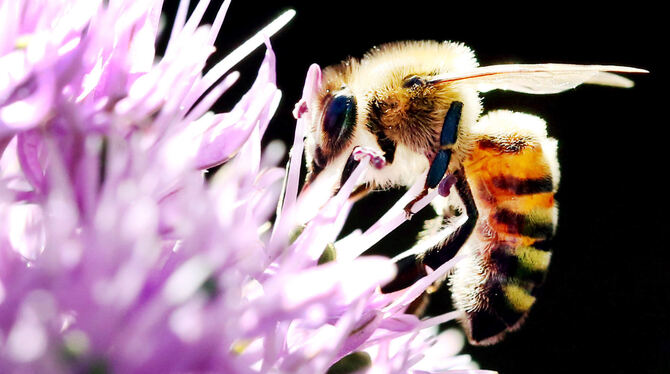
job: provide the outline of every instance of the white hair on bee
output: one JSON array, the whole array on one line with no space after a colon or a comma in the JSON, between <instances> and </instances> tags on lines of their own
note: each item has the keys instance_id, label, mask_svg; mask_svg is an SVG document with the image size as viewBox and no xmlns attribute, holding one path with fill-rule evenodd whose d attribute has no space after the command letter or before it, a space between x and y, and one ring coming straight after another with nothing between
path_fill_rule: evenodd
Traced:
<instances>
[{"instance_id":1,"label":"white hair on bee","mask_svg":"<svg viewBox=\"0 0 670 374\"><path fill-rule=\"evenodd\" d=\"M463 259L457 263L452 271L452 275L449 280L449 285L452 295L453 304L456 309L467 313L472 312L483 306L480 300L483 293L483 287L490 273L485 271L487 264L482 261L482 257L474 255L482 250L483 242L470 240L463 247L460 252L464 255Z\"/></svg>"},{"instance_id":2,"label":"white hair on bee","mask_svg":"<svg viewBox=\"0 0 670 374\"><path fill-rule=\"evenodd\" d=\"M472 131L482 136L496 137L505 136L511 133L518 134L522 136L526 136L530 139L542 139L547 137L546 123L542 118L529 114L507 110L495 110L489 112L482 116L472 128Z\"/></svg>"},{"instance_id":3,"label":"white hair on bee","mask_svg":"<svg viewBox=\"0 0 670 374\"><path fill-rule=\"evenodd\" d=\"M355 86L367 91L372 87L383 89L392 81L401 81L408 76L422 72L426 74L434 74L445 71L459 72L471 70L479 65L474 53L470 48L463 44L447 41L440 42L424 40L422 41L408 41L385 44L374 48L364 55L358 69L354 71L356 84Z\"/></svg>"}]
</instances>

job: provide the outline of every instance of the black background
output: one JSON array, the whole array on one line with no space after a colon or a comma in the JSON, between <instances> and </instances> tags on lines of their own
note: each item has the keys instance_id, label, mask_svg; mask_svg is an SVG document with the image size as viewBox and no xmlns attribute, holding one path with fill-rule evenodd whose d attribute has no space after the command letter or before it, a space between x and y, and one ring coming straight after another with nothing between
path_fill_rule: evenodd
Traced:
<instances>
[{"instance_id":1,"label":"black background","mask_svg":"<svg viewBox=\"0 0 670 374\"><path fill-rule=\"evenodd\" d=\"M481 65L510 62L529 63L551 62L628 65L648 69L652 74L631 76L638 85L628 90L587 85L558 95L535 96L494 90L484 97L485 109L512 109L540 115L548 122L550 135L558 139L562 177L559 193L560 215L555 247L547 282L524 327L493 347L465 347L481 367L505 374L582 372L607 373L670 373L670 324L667 317L670 304L670 281L668 262L667 192L668 142L665 92L661 90L666 74L660 55L666 47L667 33L659 10L641 3L617 5L610 9L587 9L587 4L543 3L528 5L408 1L399 3L354 1L275 1L266 3L234 0L223 26L212 61L217 61L288 7L298 11L294 21L271 40L277 59L278 86L283 92L282 102L264 140L281 139L291 144L295 124L290 111L300 97L306 71L313 61L325 67L350 56L360 56L374 45L397 40L426 39L462 41L475 50ZM390 191L369 196L356 206L344 231L371 225L402 192ZM262 47L235 68L242 72L242 79L227 93L215 109L228 110L252 82L263 55ZM394 254L410 247L424 213L417 216L373 248L372 252ZM431 312L448 311L451 305L446 292L431 305ZM173 14L177 3L167 2L164 10ZM214 3L207 15L210 22L217 7Z\"/></svg>"}]
</instances>

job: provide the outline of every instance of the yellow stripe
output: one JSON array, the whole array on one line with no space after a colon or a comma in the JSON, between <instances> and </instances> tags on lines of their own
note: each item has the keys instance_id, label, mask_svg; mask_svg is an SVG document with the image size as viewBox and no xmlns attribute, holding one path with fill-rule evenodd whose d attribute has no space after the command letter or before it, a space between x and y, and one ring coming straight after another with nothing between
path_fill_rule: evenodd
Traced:
<instances>
[{"instance_id":1,"label":"yellow stripe","mask_svg":"<svg viewBox=\"0 0 670 374\"><path fill-rule=\"evenodd\" d=\"M527 215L527 219L531 222L543 224L546 223L553 223L554 219L553 208L535 207L525 214Z\"/></svg>"},{"instance_id":2,"label":"yellow stripe","mask_svg":"<svg viewBox=\"0 0 670 374\"><path fill-rule=\"evenodd\" d=\"M535 301L535 297L531 295L523 288L513 284L509 284L502 287L509 304L515 311L520 312L525 312L529 310Z\"/></svg>"},{"instance_id":3,"label":"yellow stripe","mask_svg":"<svg viewBox=\"0 0 670 374\"><path fill-rule=\"evenodd\" d=\"M538 271L545 271L548 267L550 261L551 253L549 252L539 250L531 246L520 246L515 251L515 255L517 256L520 265L529 270Z\"/></svg>"}]
</instances>

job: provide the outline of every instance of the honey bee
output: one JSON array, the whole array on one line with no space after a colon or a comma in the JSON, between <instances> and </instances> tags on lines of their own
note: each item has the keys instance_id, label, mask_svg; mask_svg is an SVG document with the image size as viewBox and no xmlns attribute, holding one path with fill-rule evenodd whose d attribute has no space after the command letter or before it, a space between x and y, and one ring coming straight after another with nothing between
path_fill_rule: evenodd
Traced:
<instances>
[{"instance_id":1,"label":"honey bee","mask_svg":"<svg viewBox=\"0 0 670 374\"><path fill-rule=\"evenodd\" d=\"M420 254L398 260L399 276L382 290L388 292L405 288L426 274L426 266L435 269L459 253L466 256L455 267L449 281L454 306L463 313L461 321L471 344L491 345L522 324L535 300L536 291L545 278L551 255L550 248L557 221L556 193L559 181L556 140L547 136L546 124L540 117L500 109L483 115L479 93L499 89L535 94L558 93L583 83L631 87L632 81L613 73L639 73L645 70L618 66L554 64L479 66L474 54L466 45L451 42L414 41L393 43L374 48L361 59L350 58L323 71L320 92L310 105L312 124L305 142L307 167L306 188L320 175L333 173L342 184L351 173L350 156L356 146L376 148L385 156L386 167L368 173L350 198L359 198L371 190L410 185L420 176L425 175L424 190L404 208L410 216L414 204L444 180L443 186L456 192L432 202L438 216L425 231L437 239L431 248ZM460 206L467 218L455 231L449 227L455 206Z\"/></svg>"}]
</instances>

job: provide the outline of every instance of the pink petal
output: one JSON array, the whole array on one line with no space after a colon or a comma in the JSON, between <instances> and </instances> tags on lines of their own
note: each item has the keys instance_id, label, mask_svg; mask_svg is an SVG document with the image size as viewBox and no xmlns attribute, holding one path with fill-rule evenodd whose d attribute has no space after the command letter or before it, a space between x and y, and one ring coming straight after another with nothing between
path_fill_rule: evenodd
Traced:
<instances>
[{"instance_id":1,"label":"pink petal","mask_svg":"<svg viewBox=\"0 0 670 374\"><path fill-rule=\"evenodd\" d=\"M31 130L19 134L17 137L17 152L19 161L26 178L37 191L44 192L46 187L44 168L40 160L46 150L45 150L42 137L39 130Z\"/></svg>"}]
</instances>

